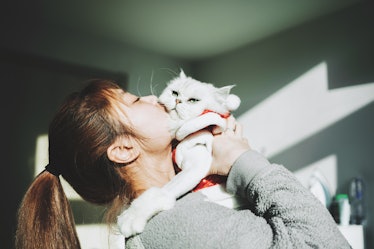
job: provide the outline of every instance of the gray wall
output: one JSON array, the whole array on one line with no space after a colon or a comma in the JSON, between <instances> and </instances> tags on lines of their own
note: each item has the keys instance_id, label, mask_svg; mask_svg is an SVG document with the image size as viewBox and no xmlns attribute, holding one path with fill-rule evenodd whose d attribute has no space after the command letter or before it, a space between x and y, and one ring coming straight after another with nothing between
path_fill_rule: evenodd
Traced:
<instances>
[{"instance_id":1,"label":"gray wall","mask_svg":"<svg viewBox=\"0 0 374 249\"><path fill-rule=\"evenodd\" d=\"M279 34L246 47L219 56L194 63L193 67L195 75L198 79L219 84L238 84L232 91L242 97L242 105L236 114L237 116L250 109L313 67L324 61L327 62L329 90L366 83L374 83L374 18L372 6L358 5L335 14ZM338 192L347 193L349 180L355 176L362 176L366 182L367 211L369 216L366 240L367 248L374 248L374 241L373 218L371 214L374 207L373 191L374 187L374 170L372 157L374 145L374 103L370 104L311 137L271 157L271 161L282 164L293 171L310 164L331 154L336 154L338 161Z\"/></svg>"},{"instance_id":2,"label":"gray wall","mask_svg":"<svg viewBox=\"0 0 374 249\"><path fill-rule=\"evenodd\" d=\"M67 30L33 26L23 23L14 26L2 23L2 30L7 29L0 42L0 51L23 53L40 56L70 64L102 70L118 75L125 75L128 91L145 96L150 93L151 81L153 86L157 85L156 94L163 88L163 84L170 79L175 71L182 67L188 73L203 81L213 82L218 85L237 84L233 91L242 97L243 102L236 115L239 115L257 104L320 62L327 61L329 70L329 88L332 89L374 81L373 62L374 54L373 41L374 43L372 8L358 5L335 14L279 34L246 47L212 58L200 61L185 61L148 52L135 47L104 40L85 34L77 34ZM39 68L19 67L23 62L10 62L1 60L1 84L3 88L1 102L4 137L2 153L4 171L0 181L6 205L2 205L0 235L3 248L11 248L15 222L15 213L24 192L31 181L34 164L35 142L37 135L47 132L49 121L58 105L66 94L79 87L76 83L64 84ZM371 104L345 118L310 138L270 158L272 162L282 163L292 171L333 153L337 155L339 167L338 178L340 192L345 192L350 178L357 175L363 176L367 184L368 210L374 209L372 194L374 178L371 155L373 151L374 106ZM367 231L367 248L374 248L372 221L370 216ZM4 91L6 85L11 89Z\"/></svg>"}]
</instances>

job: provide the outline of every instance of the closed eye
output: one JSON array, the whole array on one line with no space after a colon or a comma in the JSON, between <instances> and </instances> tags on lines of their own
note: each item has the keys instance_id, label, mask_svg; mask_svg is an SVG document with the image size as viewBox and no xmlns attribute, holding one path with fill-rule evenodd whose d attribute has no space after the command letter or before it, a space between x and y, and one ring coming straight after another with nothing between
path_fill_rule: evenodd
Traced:
<instances>
[{"instance_id":1,"label":"closed eye","mask_svg":"<svg viewBox=\"0 0 374 249\"><path fill-rule=\"evenodd\" d=\"M191 98L187 100L189 101L187 102L191 103L195 103L201 100L195 98Z\"/></svg>"},{"instance_id":2,"label":"closed eye","mask_svg":"<svg viewBox=\"0 0 374 249\"><path fill-rule=\"evenodd\" d=\"M178 92L173 90L172 93L173 96L178 97L179 93L178 95Z\"/></svg>"}]
</instances>

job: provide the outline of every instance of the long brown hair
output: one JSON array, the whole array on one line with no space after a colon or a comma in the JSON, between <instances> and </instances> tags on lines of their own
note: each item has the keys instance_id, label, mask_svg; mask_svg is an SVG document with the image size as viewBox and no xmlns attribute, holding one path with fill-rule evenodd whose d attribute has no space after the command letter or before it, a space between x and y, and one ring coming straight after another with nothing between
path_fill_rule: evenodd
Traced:
<instances>
[{"instance_id":1,"label":"long brown hair","mask_svg":"<svg viewBox=\"0 0 374 249\"><path fill-rule=\"evenodd\" d=\"M112 82L104 80L93 80L81 91L72 94L65 100L52 121L49 128L49 163L57 173L62 175L83 199L92 203L109 206L107 220L113 221L120 208L134 196L134 191L130 183L125 181L124 173L119 170L123 165L119 165L109 160L106 153L108 147L120 136L137 136L129 128L120 121L117 105L123 100L122 88ZM50 248L54 249L61 248L75 249L80 247L70 206L62 188L59 177L54 175L47 171L43 171L34 180L25 195L18 212L18 225L16 235L16 248Z\"/></svg>"}]
</instances>

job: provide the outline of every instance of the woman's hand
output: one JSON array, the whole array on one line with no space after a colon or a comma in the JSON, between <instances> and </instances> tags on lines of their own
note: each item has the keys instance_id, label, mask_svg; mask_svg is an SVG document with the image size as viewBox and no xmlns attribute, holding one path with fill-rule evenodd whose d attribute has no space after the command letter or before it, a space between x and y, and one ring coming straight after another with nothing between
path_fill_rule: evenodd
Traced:
<instances>
[{"instance_id":1,"label":"woman's hand","mask_svg":"<svg viewBox=\"0 0 374 249\"><path fill-rule=\"evenodd\" d=\"M209 175L210 174L228 175L232 165L241 154L250 149L247 139L243 137L242 132L242 126L236 122L234 117L230 116L227 120L227 129L222 132L219 127L213 130L214 137L212 149L212 153L213 159Z\"/></svg>"}]
</instances>

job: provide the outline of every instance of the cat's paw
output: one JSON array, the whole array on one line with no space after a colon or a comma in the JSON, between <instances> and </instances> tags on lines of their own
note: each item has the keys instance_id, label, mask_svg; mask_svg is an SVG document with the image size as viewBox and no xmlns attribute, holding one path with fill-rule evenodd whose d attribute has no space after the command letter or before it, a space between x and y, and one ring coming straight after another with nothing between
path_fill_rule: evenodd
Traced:
<instances>
[{"instance_id":1,"label":"cat's paw","mask_svg":"<svg viewBox=\"0 0 374 249\"><path fill-rule=\"evenodd\" d=\"M165 191L159 188L153 188L149 189L133 201L129 207L120 214L117 218L117 224L121 233L126 237L129 237L136 234L143 232L148 220L161 211L167 210L173 208L175 202L175 198L170 195Z\"/></svg>"},{"instance_id":2,"label":"cat's paw","mask_svg":"<svg viewBox=\"0 0 374 249\"><path fill-rule=\"evenodd\" d=\"M226 119L222 118L219 114L213 112L209 112L207 113L199 116L195 118L193 118L187 121L177 130L175 134L175 138L179 141L183 140L187 136L205 128L211 125L216 125L214 126L222 127L222 130L225 130L226 126Z\"/></svg>"}]
</instances>

